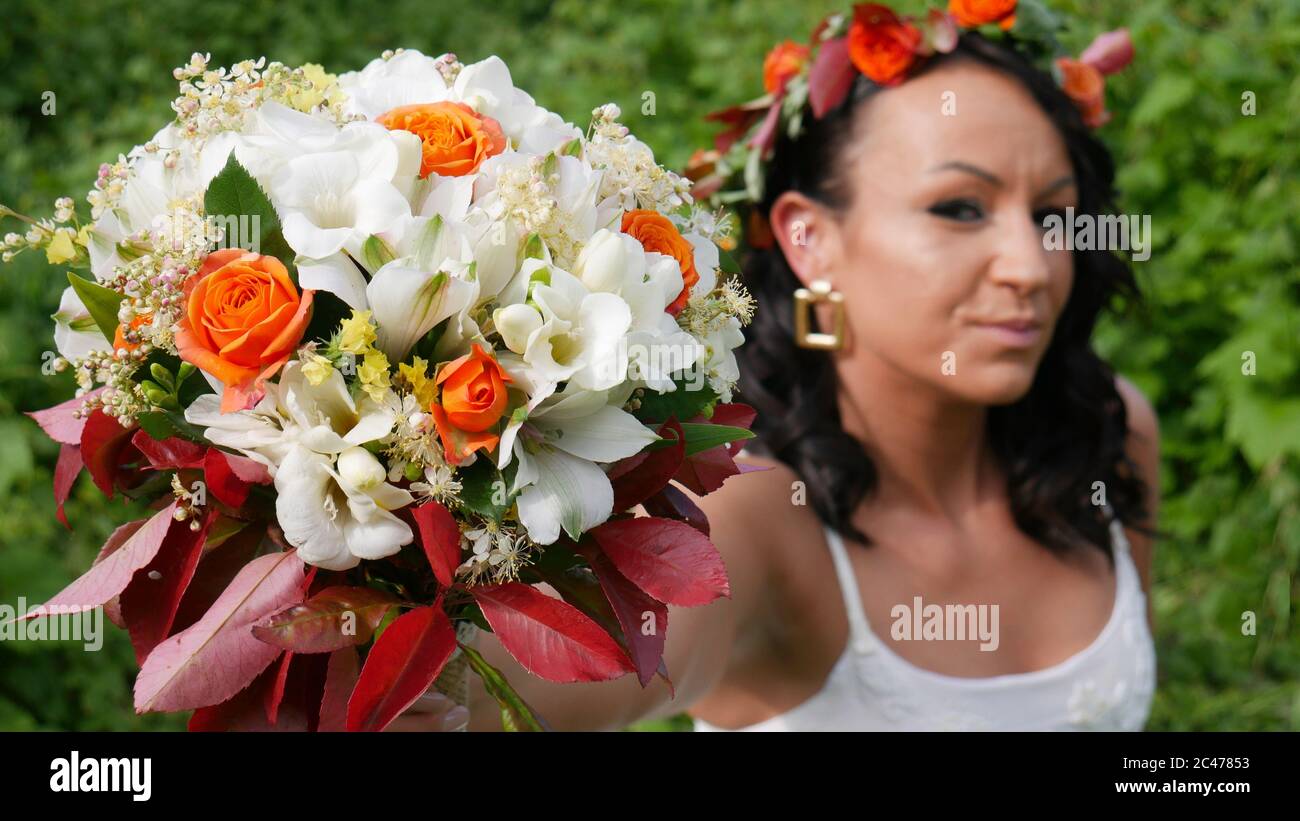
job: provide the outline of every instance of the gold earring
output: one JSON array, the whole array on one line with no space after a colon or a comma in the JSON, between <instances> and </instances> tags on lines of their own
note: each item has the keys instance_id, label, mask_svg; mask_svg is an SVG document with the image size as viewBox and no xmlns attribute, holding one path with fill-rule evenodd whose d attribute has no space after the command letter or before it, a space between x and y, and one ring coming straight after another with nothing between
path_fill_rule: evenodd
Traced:
<instances>
[{"instance_id":1,"label":"gold earring","mask_svg":"<svg viewBox=\"0 0 1300 821\"><path fill-rule=\"evenodd\" d=\"M813 281L808 288L798 288L794 294L794 307L795 341L799 347L823 350L838 350L842 348L844 340L844 313L843 294L833 290L829 281L819 279ZM812 305L826 300L832 307L832 333L811 332L809 315Z\"/></svg>"}]
</instances>

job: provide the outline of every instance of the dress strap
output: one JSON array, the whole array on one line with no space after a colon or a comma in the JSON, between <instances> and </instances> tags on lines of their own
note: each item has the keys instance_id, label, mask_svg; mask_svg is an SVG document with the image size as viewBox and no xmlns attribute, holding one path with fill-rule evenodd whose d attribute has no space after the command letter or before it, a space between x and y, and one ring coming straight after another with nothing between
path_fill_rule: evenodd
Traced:
<instances>
[{"instance_id":1,"label":"dress strap","mask_svg":"<svg viewBox=\"0 0 1300 821\"><path fill-rule=\"evenodd\" d=\"M876 642L866 617L855 576L840 534L828 526L824 526L825 537L829 547L843 599L849 623L851 645L855 652L864 654L870 652Z\"/></svg>"},{"instance_id":2,"label":"dress strap","mask_svg":"<svg viewBox=\"0 0 1300 821\"><path fill-rule=\"evenodd\" d=\"M1108 518L1113 551L1117 556L1121 552L1127 555L1130 551L1130 546L1122 523L1109 503L1104 503L1103 509Z\"/></svg>"}]
</instances>

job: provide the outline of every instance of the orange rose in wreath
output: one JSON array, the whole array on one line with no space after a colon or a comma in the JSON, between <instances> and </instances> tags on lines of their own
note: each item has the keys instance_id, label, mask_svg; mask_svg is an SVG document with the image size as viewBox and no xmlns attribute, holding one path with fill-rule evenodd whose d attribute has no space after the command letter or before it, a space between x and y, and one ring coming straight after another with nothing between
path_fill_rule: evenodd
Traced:
<instances>
[{"instance_id":1,"label":"orange rose in wreath","mask_svg":"<svg viewBox=\"0 0 1300 821\"><path fill-rule=\"evenodd\" d=\"M847 35L847 42L850 59L856 68L878 85L889 86L900 83L915 61L923 38L918 28L902 19L889 8L878 4L863 4L854 7L854 18Z\"/></svg>"}]
</instances>

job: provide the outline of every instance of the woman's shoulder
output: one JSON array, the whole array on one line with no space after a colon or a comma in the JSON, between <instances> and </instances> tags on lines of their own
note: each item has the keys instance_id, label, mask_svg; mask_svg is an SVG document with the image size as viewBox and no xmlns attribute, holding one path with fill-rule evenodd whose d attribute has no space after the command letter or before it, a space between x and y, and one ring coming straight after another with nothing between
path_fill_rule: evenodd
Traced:
<instances>
[{"instance_id":1,"label":"woman's shoulder","mask_svg":"<svg viewBox=\"0 0 1300 821\"><path fill-rule=\"evenodd\" d=\"M750 469L727 480L723 487L696 501L709 519L712 540L730 569L733 564L743 566L741 575L766 594L778 593L773 586L787 583L791 564L789 560L794 545L805 546L811 533L819 533L820 521L808 499L799 475L786 464L767 456L743 453L736 457L736 463Z\"/></svg>"}]
</instances>

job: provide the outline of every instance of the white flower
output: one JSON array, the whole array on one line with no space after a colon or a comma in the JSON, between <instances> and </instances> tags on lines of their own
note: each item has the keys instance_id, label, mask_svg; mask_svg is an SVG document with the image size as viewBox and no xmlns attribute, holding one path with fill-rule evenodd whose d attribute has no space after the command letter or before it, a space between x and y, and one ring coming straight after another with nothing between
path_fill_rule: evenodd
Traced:
<instances>
[{"instance_id":1,"label":"white flower","mask_svg":"<svg viewBox=\"0 0 1300 821\"><path fill-rule=\"evenodd\" d=\"M352 400L341 373L334 370L320 386L313 386L304 378L298 361L287 363L279 383L268 386L267 395L254 409L221 415L219 397L210 394L199 397L185 412L187 421L206 427L205 436L215 444L235 449L269 467L275 482L277 519L287 538L307 563L333 570L354 568L361 559L379 559L393 554L414 538L409 526L390 512L413 502L411 494L388 483L381 463L361 445L387 437L402 405L392 392L382 403L363 396L359 405Z\"/></svg>"},{"instance_id":2,"label":"white flower","mask_svg":"<svg viewBox=\"0 0 1300 821\"><path fill-rule=\"evenodd\" d=\"M446 99L449 89L434 59L414 49L407 49L389 59L375 58L360 71L347 72L338 76L339 86L347 96L345 111L352 114L359 114L372 121L384 113L403 105L438 102Z\"/></svg>"},{"instance_id":3,"label":"white flower","mask_svg":"<svg viewBox=\"0 0 1300 821\"><path fill-rule=\"evenodd\" d=\"M652 330L658 328L665 309L681 291L683 282L680 266L672 257L657 253L647 253L638 240L628 234L602 229L595 233L585 245L574 266L574 273L590 290L617 294L630 306L634 319L632 327L637 330Z\"/></svg>"},{"instance_id":4,"label":"white flower","mask_svg":"<svg viewBox=\"0 0 1300 821\"><path fill-rule=\"evenodd\" d=\"M622 343L631 323L631 310L621 297L608 293L592 293L572 274L557 267L545 265L541 260L528 259L522 269L533 281L529 303L517 303L494 313L494 320L504 323L503 339L513 352L521 355L534 381L553 386L569 380L576 388L596 391L610 389L626 379L626 348Z\"/></svg>"},{"instance_id":5,"label":"white flower","mask_svg":"<svg viewBox=\"0 0 1300 821\"><path fill-rule=\"evenodd\" d=\"M512 491L524 488L518 499L519 517L531 540L542 545L554 543L562 527L572 538L608 519L613 511L612 483L597 463L609 463L638 453L659 436L628 413L609 403L606 392L568 388L562 393L552 395L528 414L527 422L513 421L506 428L499 445L498 467L504 468L515 458L518 462Z\"/></svg>"},{"instance_id":6,"label":"white flower","mask_svg":"<svg viewBox=\"0 0 1300 821\"><path fill-rule=\"evenodd\" d=\"M64 290L57 313L52 316L56 323L54 335L56 347L61 357L70 360L82 358L95 351L107 351L111 349L111 343L105 337L85 306L71 286Z\"/></svg>"},{"instance_id":7,"label":"white flower","mask_svg":"<svg viewBox=\"0 0 1300 821\"><path fill-rule=\"evenodd\" d=\"M286 162L271 182L271 194L282 217L284 239L298 254L322 261L345 249L356 255L367 236L391 228L399 219L410 214L409 204L395 183L412 176L418 165L418 140L413 144L406 132L392 132L374 123L350 123L342 129L330 149L297 157Z\"/></svg>"}]
</instances>

